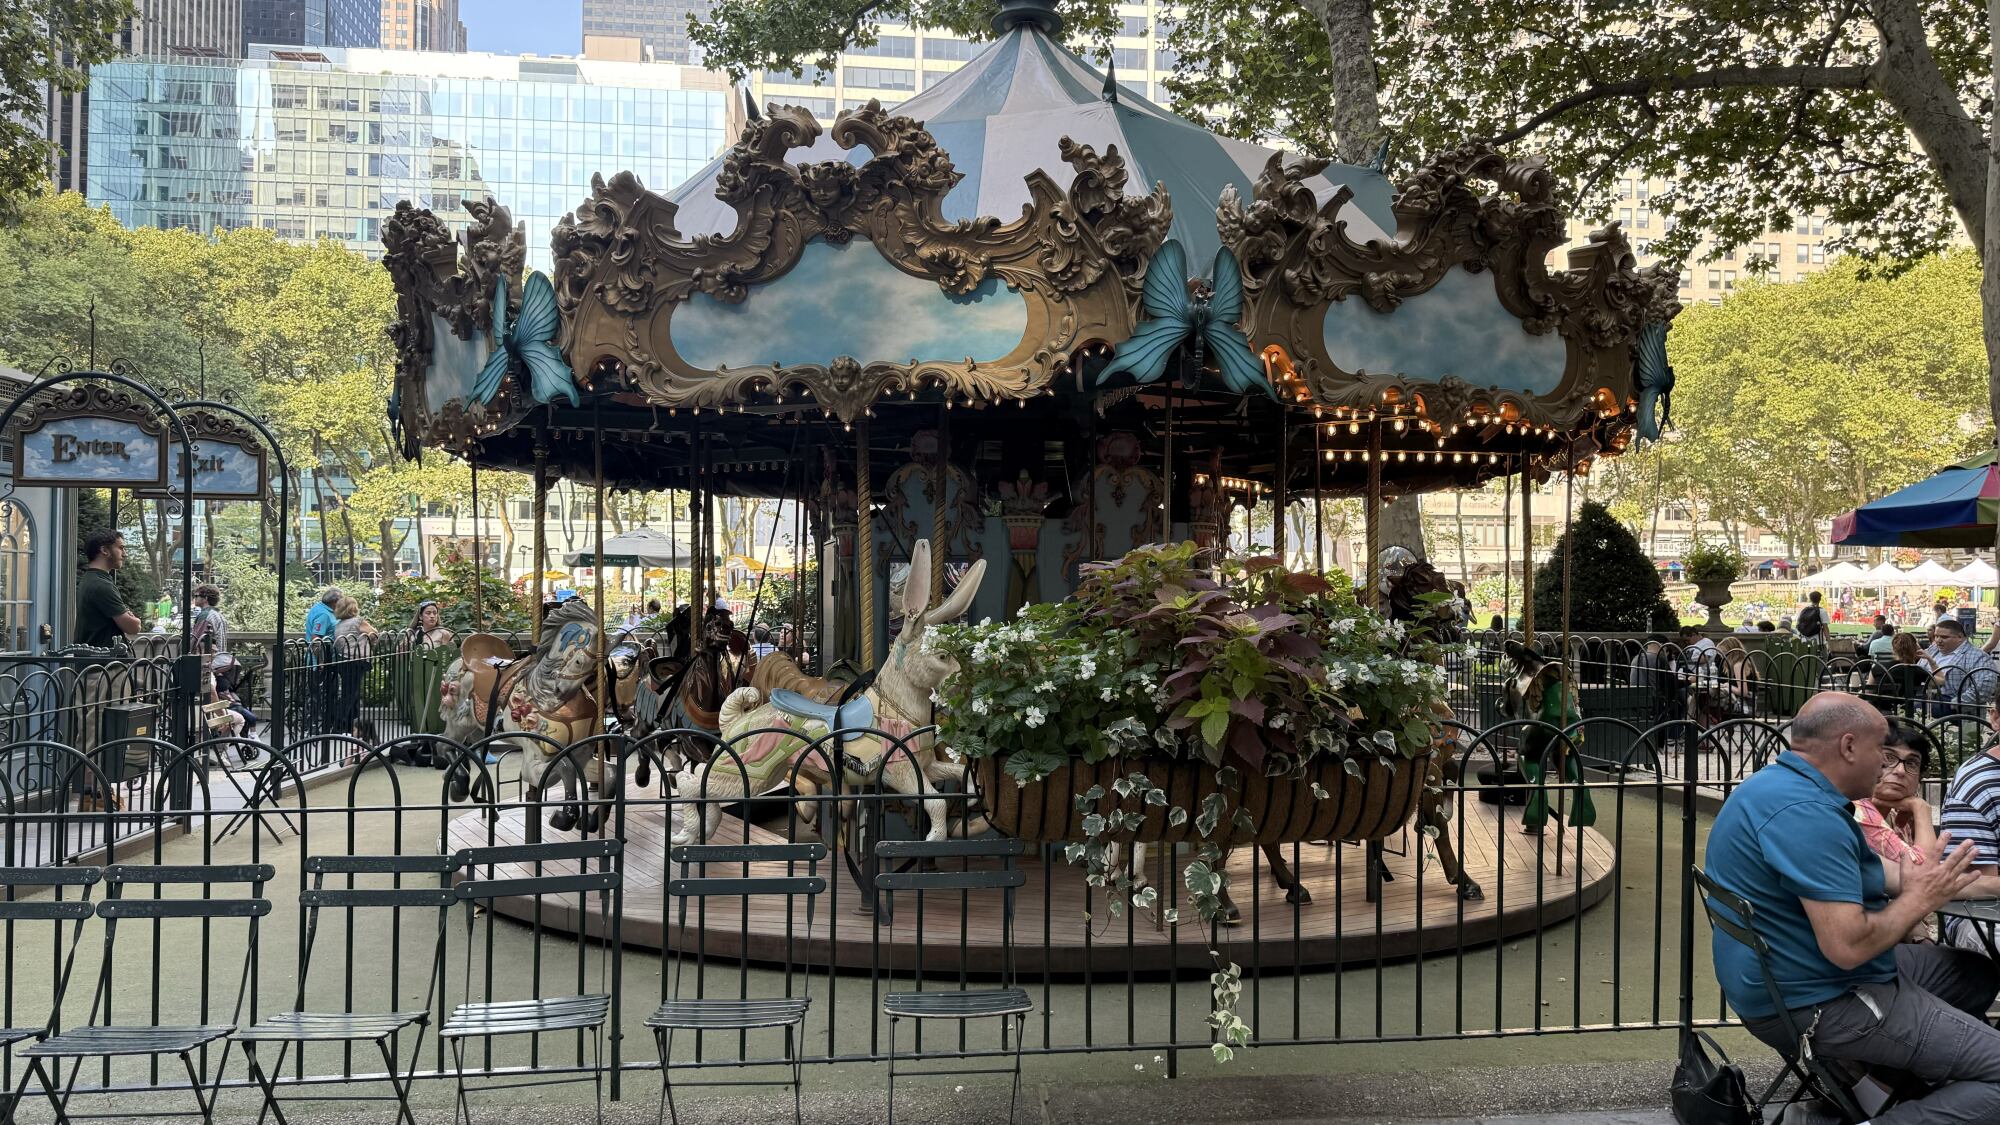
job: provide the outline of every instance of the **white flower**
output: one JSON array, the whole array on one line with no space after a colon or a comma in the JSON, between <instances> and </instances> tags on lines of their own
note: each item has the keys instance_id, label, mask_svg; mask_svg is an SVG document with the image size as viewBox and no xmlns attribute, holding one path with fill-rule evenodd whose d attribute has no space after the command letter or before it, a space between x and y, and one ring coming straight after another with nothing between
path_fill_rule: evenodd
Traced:
<instances>
[{"instance_id":1,"label":"white flower","mask_svg":"<svg viewBox=\"0 0 2000 1125\"><path fill-rule=\"evenodd\" d=\"M1333 624L1334 630L1339 633L1344 634L1351 632L1355 626L1355 621L1351 618L1342 618L1336 620Z\"/></svg>"},{"instance_id":2,"label":"white flower","mask_svg":"<svg viewBox=\"0 0 2000 1125\"><path fill-rule=\"evenodd\" d=\"M1081 678L1093 678L1096 673L1096 665L1094 656L1086 655L1080 659L1079 673Z\"/></svg>"},{"instance_id":3,"label":"white flower","mask_svg":"<svg viewBox=\"0 0 2000 1125\"><path fill-rule=\"evenodd\" d=\"M1111 686L1105 686L1101 692L1101 699L1106 702L1113 700L1115 692Z\"/></svg>"},{"instance_id":4,"label":"white flower","mask_svg":"<svg viewBox=\"0 0 2000 1125\"><path fill-rule=\"evenodd\" d=\"M1047 716L1041 708L1032 706L1025 709L1023 716L1023 723L1030 728L1037 728L1045 723Z\"/></svg>"},{"instance_id":5,"label":"white flower","mask_svg":"<svg viewBox=\"0 0 2000 1125\"><path fill-rule=\"evenodd\" d=\"M1272 729L1281 730L1285 728L1287 724L1287 715L1281 712L1271 716L1269 724Z\"/></svg>"},{"instance_id":6,"label":"white flower","mask_svg":"<svg viewBox=\"0 0 2000 1125\"><path fill-rule=\"evenodd\" d=\"M979 623L980 628L991 626L992 621L991 617L983 617Z\"/></svg>"},{"instance_id":7,"label":"white flower","mask_svg":"<svg viewBox=\"0 0 2000 1125\"><path fill-rule=\"evenodd\" d=\"M1051 693L1056 690L1056 686L1053 681L1045 680L1036 685L1035 690L1039 693Z\"/></svg>"},{"instance_id":8,"label":"white flower","mask_svg":"<svg viewBox=\"0 0 2000 1125\"><path fill-rule=\"evenodd\" d=\"M937 690L932 690L929 695L929 700L933 706L942 705L944 701Z\"/></svg>"},{"instance_id":9,"label":"white flower","mask_svg":"<svg viewBox=\"0 0 2000 1125\"><path fill-rule=\"evenodd\" d=\"M972 711L977 714L988 714L990 707L988 700L983 697L974 697L971 701L970 706Z\"/></svg>"}]
</instances>

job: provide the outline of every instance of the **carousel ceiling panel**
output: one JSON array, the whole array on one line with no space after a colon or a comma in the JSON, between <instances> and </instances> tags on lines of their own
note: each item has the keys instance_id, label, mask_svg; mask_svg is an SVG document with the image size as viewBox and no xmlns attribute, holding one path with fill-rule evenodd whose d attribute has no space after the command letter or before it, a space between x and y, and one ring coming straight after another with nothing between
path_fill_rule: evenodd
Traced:
<instances>
[{"instance_id":1,"label":"carousel ceiling panel","mask_svg":"<svg viewBox=\"0 0 2000 1125\"><path fill-rule=\"evenodd\" d=\"M1027 301L990 276L963 295L946 293L936 283L898 271L869 244L858 240L840 244L819 242L806 245L795 268L735 304L698 292L671 320L673 350L692 366L717 370L762 364L783 367L822 363L834 356L851 356L863 362L973 361L993 364L1022 346L1030 321Z\"/></svg>"},{"instance_id":2,"label":"carousel ceiling panel","mask_svg":"<svg viewBox=\"0 0 2000 1125\"><path fill-rule=\"evenodd\" d=\"M1323 339L1328 357L1343 371L1392 374L1407 379L1436 382L1448 378L1542 397L1558 390L1568 361L1563 337L1553 332L1533 333L1499 301L1492 272L1473 272L1461 266L1448 269L1432 289L1381 312L1360 299L1335 301L1325 312Z\"/></svg>"}]
</instances>

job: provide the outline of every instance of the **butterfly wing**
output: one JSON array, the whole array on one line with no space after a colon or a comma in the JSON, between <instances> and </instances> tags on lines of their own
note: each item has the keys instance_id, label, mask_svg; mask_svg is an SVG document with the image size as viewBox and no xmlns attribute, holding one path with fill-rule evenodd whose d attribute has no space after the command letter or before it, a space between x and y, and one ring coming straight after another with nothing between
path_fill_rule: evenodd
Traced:
<instances>
[{"instance_id":1,"label":"butterfly wing","mask_svg":"<svg viewBox=\"0 0 2000 1125\"><path fill-rule=\"evenodd\" d=\"M475 381L473 391L473 400L481 404L491 401L501 388L509 368L507 306L507 281L503 276L496 280L492 316L492 333L489 356L484 367Z\"/></svg>"},{"instance_id":2,"label":"butterfly wing","mask_svg":"<svg viewBox=\"0 0 2000 1125\"><path fill-rule=\"evenodd\" d=\"M1129 373L1141 384L1159 380L1171 355L1193 330L1192 311L1187 293L1185 252L1177 240L1168 240L1154 255L1143 284L1141 305L1148 318L1127 341L1117 345L1117 357L1098 374L1100 386L1115 374Z\"/></svg>"},{"instance_id":3,"label":"butterfly wing","mask_svg":"<svg viewBox=\"0 0 2000 1125\"><path fill-rule=\"evenodd\" d=\"M1221 324L1233 326L1243 318L1244 292L1238 260L1227 247L1218 250L1213 269L1213 295L1210 302L1211 319Z\"/></svg>"},{"instance_id":4,"label":"butterfly wing","mask_svg":"<svg viewBox=\"0 0 2000 1125\"><path fill-rule=\"evenodd\" d=\"M1635 379L1639 388L1637 418L1639 435L1646 440L1658 440L1669 421L1671 392L1674 384L1674 373L1667 360L1665 342L1669 327L1665 322L1655 321L1643 325L1635 350Z\"/></svg>"},{"instance_id":5,"label":"butterfly wing","mask_svg":"<svg viewBox=\"0 0 2000 1125\"><path fill-rule=\"evenodd\" d=\"M533 397L539 402L548 403L559 397L565 398L573 407L581 404L568 364L551 341L557 334L559 321L553 287L545 274L532 270L526 277L520 317L508 341L528 370Z\"/></svg>"},{"instance_id":6,"label":"butterfly wing","mask_svg":"<svg viewBox=\"0 0 2000 1125\"><path fill-rule=\"evenodd\" d=\"M1169 240L1162 245L1149 264L1142 291L1142 308L1149 318L1181 318L1184 322L1191 312L1187 288L1187 269L1185 252L1178 240Z\"/></svg>"},{"instance_id":7,"label":"butterfly wing","mask_svg":"<svg viewBox=\"0 0 2000 1125\"><path fill-rule=\"evenodd\" d=\"M1208 350L1213 354L1224 383L1234 392L1243 394L1260 388L1275 399L1278 393L1266 375L1262 364L1254 354L1246 337L1235 326L1214 318L1204 325L1203 334Z\"/></svg>"}]
</instances>

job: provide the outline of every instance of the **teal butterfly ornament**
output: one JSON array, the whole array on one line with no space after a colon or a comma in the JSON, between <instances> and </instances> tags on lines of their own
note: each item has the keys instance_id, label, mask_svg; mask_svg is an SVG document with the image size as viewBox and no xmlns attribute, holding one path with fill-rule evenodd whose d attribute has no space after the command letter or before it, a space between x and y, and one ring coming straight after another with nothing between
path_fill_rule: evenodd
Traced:
<instances>
[{"instance_id":1,"label":"teal butterfly ornament","mask_svg":"<svg viewBox=\"0 0 2000 1125\"><path fill-rule=\"evenodd\" d=\"M1144 280L1141 304L1147 318L1126 342L1118 345L1116 358L1097 375L1100 386L1116 374L1129 374L1140 384L1156 383L1165 373L1170 359L1184 346L1191 347L1194 370L1203 369L1207 355L1212 354L1224 385L1241 394L1260 389L1275 399L1277 394L1244 334L1236 326L1243 312L1244 296L1238 261L1226 247L1218 251L1213 270L1212 293L1203 297L1189 294L1185 251L1177 240L1169 240L1155 253Z\"/></svg>"},{"instance_id":2,"label":"teal butterfly ornament","mask_svg":"<svg viewBox=\"0 0 2000 1125\"><path fill-rule=\"evenodd\" d=\"M1637 422L1639 435L1643 439L1657 441L1670 423L1671 394L1676 377L1667 357L1666 342L1669 326L1666 321L1650 321L1642 327L1634 349L1634 374L1638 392Z\"/></svg>"},{"instance_id":3,"label":"teal butterfly ornament","mask_svg":"<svg viewBox=\"0 0 2000 1125\"><path fill-rule=\"evenodd\" d=\"M517 363L528 372L531 395L537 402L550 403L560 396L574 406L580 405L580 398L568 365L552 341L558 332L559 320L552 284L540 271L529 271L524 279L519 317L510 326L508 318L508 281L504 276L496 281L492 315L492 349L473 386L473 400L482 404L491 401L499 391L511 367Z\"/></svg>"}]
</instances>

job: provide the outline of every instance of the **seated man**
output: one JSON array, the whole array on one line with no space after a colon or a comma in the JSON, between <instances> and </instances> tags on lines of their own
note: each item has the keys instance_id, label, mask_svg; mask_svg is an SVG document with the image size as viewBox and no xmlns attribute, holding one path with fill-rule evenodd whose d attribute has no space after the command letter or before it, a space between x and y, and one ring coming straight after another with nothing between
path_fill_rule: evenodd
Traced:
<instances>
[{"instance_id":1,"label":"seated man","mask_svg":"<svg viewBox=\"0 0 2000 1125\"><path fill-rule=\"evenodd\" d=\"M1877 710L1852 695L1827 691L1807 702L1790 728L1790 750L1740 784L1718 814L1706 848L1707 872L1716 883L1749 901L1755 927L1770 947L1770 968L1783 1001L1816 1055L1911 1074L1936 1087L1927 1096L1894 1106L1873 1119L1876 1125L2000 1120L2000 1034L1981 1018L2000 987L2000 973L1990 961L1962 950L1902 942L1918 925L1973 882L1973 851L1963 844L1945 854L1948 834L1929 847L1921 864L1906 855L1891 874L1868 847L1852 801L1872 795L1890 756L1885 749L1889 723ZM1716 972L1726 997L1754 1035L1789 1056L1800 1050L1785 1038L1753 951L1716 929L1713 939Z\"/></svg>"},{"instance_id":2,"label":"seated man","mask_svg":"<svg viewBox=\"0 0 2000 1125\"><path fill-rule=\"evenodd\" d=\"M1955 618L1947 617L1937 621L1931 628L1932 646L1928 652L1936 667L1932 685L1943 714L1959 708L1974 708L1994 698L1996 681L2000 676L1996 671L1992 657L1969 643L1963 624Z\"/></svg>"}]
</instances>

